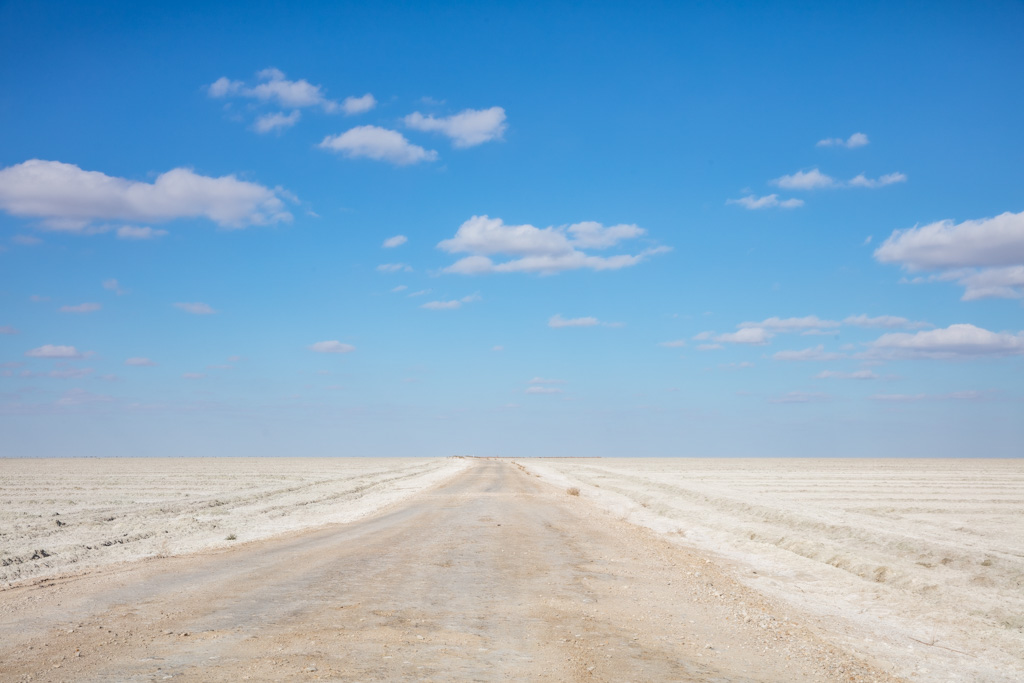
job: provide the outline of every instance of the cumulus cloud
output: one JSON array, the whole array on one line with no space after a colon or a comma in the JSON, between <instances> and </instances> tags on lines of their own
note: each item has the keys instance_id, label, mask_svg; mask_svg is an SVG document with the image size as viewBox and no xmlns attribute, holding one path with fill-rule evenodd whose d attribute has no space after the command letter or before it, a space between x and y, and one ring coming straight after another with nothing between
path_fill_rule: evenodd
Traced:
<instances>
[{"instance_id":1,"label":"cumulus cloud","mask_svg":"<svg viewBox=\"0 0 1024 683\"><path fill-rule=\"evenodd\" d=\"M489 141L501 139L507 127L505 110L501 107L492 107L488 109L478 110L467 109L459 113L446 117L436 117L415 112L405 117L404 121L407 127L422 131L440 132L452 140L455 147L464 148L478 145Z\"/></svg>"},{"instance_id":2,"label":"cumulus cloud","mask_svg":"<svg viewBox=\"0 0 1024 683\"><path fill-rule=\"evenodd\" d=\"M986 357L998 357L1014 355L1024 355L1024 332L994 332L968 324L954 324L949 327L912 333L886 333L870 344L866 357L901 359L929 358L934 359L960 359Z\"/></svg>"},{"instance_id":3,"label":"cumulus cloud","mask_svg":"<svg viewBox=\"0 0 1024 683\"><path fill-rule=\"evenodd\" d=\"M83 304L61 306L58 310L61 312L66 313L83 314L95 312L102 308L101 304L93 302L81 303Z\"/></svg>"},{"instance_id":4,"label":"cumulus cloud","mask_svg":"<svg viewBox=\"0 0 1024 683\"><path fill-rule=\"evenodd\" d=\"M816 346L800 350L790 350L776 352L773 356L774 360L791 361L826 361L839 359L845 357L843 353L826 352L823 345Z\"/></svg>"},{"instance_id":5,"label":"cumulus cloud","mask_svg":"<svg viewBox=\"0 0 1024 683\"><path fill-rule=\"evenodd\" d=\"M876 179L868 178L863 174L859 174L846 183L852 187L877 188L892 184L906 182L908 177L903 173L895 172L883 175Z\"/></svg>"},{"instance_id":6,"label":"cumulus cloud","mask_svg":"<svg viewBox=\"0 0 1024 683\"><path fill-rule=\"evenodd\" d=\"M832 371L822 371L817 374L815 378L824 379L844 379L869 380L878 379L879 375L869 370L861 370L852 372Z\"/></svg>"},{"instance_id":7,"label":"cumulus cloud","mask_svg":"<svg viewBox=\"0 0 1024 683\"><path fill-rule=\"evenodd\" d=\"M869 144L869 140L867 135L863 133L858 132L853 134L848 139L836 138L827 138L818 141L816 146L823 147L830 147L835 146L840 147L851 148L849 149L865 146Z\"/></svg>"},{"instance_id":8,"label":"cumulus cloud","mask_svg":"<svg viewBox=\"0 0 1024 683\"><path fill-rule=\"evenodd\" d=\"M645 235L644 229L632 224L621 224L606 227L597 222L585 222L541 229L531 225L507 225L499 218L492 218L485 215L472 217L461 225L453 238L441 241L437 247L450 253L471 253L443 270L448 273L469 274L528 272L551 275L566 270L588 268L594 270L612 270L636 265L651 255L669 250L665 247L648 248L635 255L598 256L587 253L582 249L609 249L623 241ZM510 256L511 260L495 263L490 257L499 254Z\"/></svg>"},{"instance_id":9,"label":"cumulus cloud","mask_svg":"<svg viewBox=\"0 0 1024 683\"><path fill-rule=\"evenodd\" d=\"M759 197L752 194L738 199L730 199L726 201L727 205L733 204L740 205L749 210L753 210L777 207L782 208L797 208L803 206L805 202L803 200L795 198L780 200L777 194L772 194Z\"/></svg>"},{"instance_id":10,"label":"cumulus cloud","mask_svg":"<svg viewBox=\"0 0 1024 683\"><path fill-rule=\"evenodd\" d=\"M292 220L279 195L283 192L238 179L232 175L217 177L203 176L185 168L176 168L159 175L152 184L111 176L95 171L86 171L72 164L33 159L0 170L0 209L17 216L42 219L45 226L51 229L88 233L91 222L98 220L133 220L160 222L184 218L206 218L225 228L239 228ZM138 238L138 234L122 234L118 236Z\"/></svg>"},{"instance_id":11,"label":"cumulus cloud","mask_svg":"<svg viewBox=\"0 0 1024 683\"><path fill-rule=\"evenodd\" d=\"M315 342L314 344L310 345L309 349L315 352L322 353L330 353L337 354L353 352L356 348L352 345L335 340Z\"/></svg>"},{"instance_id":12,"label":"cumulus cloud","mask_svg":"<svg viewBox=\"0 0 1024 683\"><path fill-rule=\"evenodd\" d=\"M283 72L275 68L267 68L257 73L257 84L249 87L242 81L221 77L208 87L208 94L214 98L241 97L259 100L265 102L274 102L281 106L291 108L300 108L318 106L329 112L337 111L340 105L325 97L322 86L314 85L303 79L289 80Z\"/></svg>"},{"instance_id":13,"label":"cumulus cloud","mask_svg":"<svg viewBox=\"0 0 1024 683\"><path fill-rule=\"evenodd\" d=\"M876 188L907 181L907 176L902 173L896 172L883 175L875 179L866 177L864 174L860 174L849 180L844 182L822 173L815 168L809 171L799 171L793 174L781 176L770 182L781 188L792 190L809 190L834 187L845 187Z\"/></svg>"},{"instance_id":14,"label":"cumulus cloud","mask_svg":"<svg viewBox=\"0 0 1024 683\"><path fill-rule=\"evenodd\" d=\"M378 265L375 269L379 272L387 273L404 272L410 272L414 269L407 264L401 263L387 263Z\"/></svg>"},{"instance_id":15,"label":"cumulus cloud","mask_svg":"<svg viewBox=\"0 0 1024 683\"><path fill-rule=\"evenodd\" d=\"M173 306L188 313L196 315L208 315L216 313L216 311L212 307L205 303L199 302L180 302L178 303L174 303Z\"/></svg>"},{"instance_id":16,"label":"cumulus cloud","mask_svg":"<svg viewBox=\"0 0 1024 683\"><path fill-rule=\"evenodd\" d=\"M451 310L461 308L463 304L479 301L481 298L478 294L473 294L454 300L440 301L431 301L423 304L419 307L429 310Z\"/></svg>"},{"instance_id":17,"label":"cumulus cloud","mask_svg":"<svg viewBox=\"0 0 1024 683\"><path fill-rule=\"evenodd\" d=\"M765 345L774 336L773 332L761 327L744 327L733 333L716 334L713 338L714 342L757 345Z\"/></svg>"},{"instance_id":18,"label":"cumulus cloud","mask_svg":"<svg viewBox=\"0 0 1024 683\"><path fill-rule=\"evenodd\" d=\"M822 329L839 327L840 323L832 320L824 320L812 315L812 316L784 318L772 317L760 322L743 322L738 327L742 329L747 328L761 328L776 332L793 332L808 329Z\"/></svg>"},{"instance_id":19,"label":"cumulus cloud","mask_svg":"<svg viewBox=\"0 0 1024 683\"><path fill-rule=\"evenodd\" d=\"M145 367L152 367L157 365L157 363L146 357L132 357L124 360L124 365L128 366Z\"/></svg>"},{"instance_id":20,"label":"cumulus cloud","mask_svg":"<svg viewBox=\"0 0 1024 683\"><path fill-rule=\"evenodd\" d=\"M864 314L854 316L849 316L842 321L843 324L859 327L872 328L886 328L893 329L897 328L912 329L919 329L933 327L930 323L919 321L912 321L902 317L886 315L882 316L870 317Z\"/></svg>"},{"instance_id":21,"label":"cumulus cloud","mask_svg":"<svg viewBox=\"0 0 1024 683\"><path fill-rule=\"evenodd\" d=\"M376 98L371 93L367 93L360 97L349 96L342 102L341 107L342 111L348 115L354 115L364 113L370 111L376 106L377 102Z\"/></svg>"},{"instance_id":22,"label":"cumulus cloud","mask_svg":"<svg viewBox=\"0 0 1024 683\"><path fill-rule=\"evenodd\" d=\"M24 356L35 358L66 359L76 359L85 357L87 354L78 351L74 346L52 345L44 345L25 352Z\"/></svg>"},{"instance_id":23,"label":"cumulus cloud","mask_svg":"<svg viewBox=\"0 0 1024 683\"><path fill-rule=\"evenodd\" d=\"M436 151L427 150L410 142L399 132L371 125L365 125L353 128L340 135L327 136L320 144L320 148L340 153L349 158L365 158L392 163L396 165L408 165L426 161L435 161L438 155Z\"/></svg>"},{"instance_id":24,"label":"cumulus cloud","mask_svg":"<svg viewBox=\"0 0 1024 683\"><path fill-rule=\"evenodd\" d=\"M784 175L772 181L772 183L784 189L799 190L808 190L835 186L837 183L835 179L822 173L816 168L806 172L800 171L790 175Z\"/></svg>"},{"instance_id":25,"label":"cumulus cloud","mask_svg":"<svg viewBox=\"0 0 1024 683\"><path fill-rule=\"evenodd\" d=\"M150 227L139 227L126 225L118 228L116 234L119 239L134 240L149 240L159 238L169 233L165 230Z\"/></svg>"},{"instance_id":26,"label":"cumulus cloud","mask_svg":"<svg viewBox=\"0 0 1024 683\"><path fill-rule=\"evenodd\" d=\"M301 115L300 111L297 109L288 114L281 112L276 112L262 115L258 117L254 123L253 127L255 131L262 134L274 131L280 131L294 126L299 120Z\"/></svg>"},{"instance_id":27,"label":"cumulus cloud","mask_svg":"<svg viewBox=\"0 0 1024 683\"><path fill-rule=\"evenodd\" d=\"M1016 213L1006 212L995 217L970 220L957 223L951 220L938 221L922 226L894 231L873 253L878 262L899 264L909 271L940 271L937 275L924 281L955 281L965 287L963 299L970 300L993 297L1004 298L1024 298L1024 212Z\"/></svg>"}]
</instances>

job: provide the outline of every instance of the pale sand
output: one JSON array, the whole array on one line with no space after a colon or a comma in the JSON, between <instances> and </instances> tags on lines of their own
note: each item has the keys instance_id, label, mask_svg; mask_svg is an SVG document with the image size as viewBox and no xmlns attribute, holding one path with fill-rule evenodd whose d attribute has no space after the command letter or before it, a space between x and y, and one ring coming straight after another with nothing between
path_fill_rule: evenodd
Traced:
<instances>
[{"instance_id":1,"label":"pale sand","mask_svg":"<svg viewBox=\"0 0 1024 683\"><path fill-rule=\"evenodd\" d=\"M713 553L731 561L735 575L746 585L819 616L819 627L853 650L883 663L891 662L896 673L919 680L1024 681L1024 460L656 459L522 459L529 470L560 487L579 487L583 498L627 520L661 532L678 543Z\"/></svg>"},{"instance_id":2,"label":"pale sand","mask_svg":"<svg viewBox=\"0 0 1024 683\"><path fill-rule=\"evenodd\" d=\"M144 458L136 459L0 459L0 587L13 582L109 565L117 562L174 555L227 546L326 524L355 521L449 478L468 467L463 459L307 458Z\"/></svg>"}]
</instances>

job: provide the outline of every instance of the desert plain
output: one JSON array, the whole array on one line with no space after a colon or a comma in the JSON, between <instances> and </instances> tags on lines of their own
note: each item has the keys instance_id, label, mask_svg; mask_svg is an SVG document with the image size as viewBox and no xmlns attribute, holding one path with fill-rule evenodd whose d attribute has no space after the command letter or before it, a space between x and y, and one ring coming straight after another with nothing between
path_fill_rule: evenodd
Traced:
<instances>
[{"instance_id":1,"label":"desert plain","mask_svg":"<svg viewBox=\"0 0 1024 683\"><path fill-rule=\"evenodd\" d=\"M0 680L228 680L1017 681L1024 679L1024 464L1016 460L438 459L183 458L179 459L0 459Z\"/></svg>"}]
</instances>

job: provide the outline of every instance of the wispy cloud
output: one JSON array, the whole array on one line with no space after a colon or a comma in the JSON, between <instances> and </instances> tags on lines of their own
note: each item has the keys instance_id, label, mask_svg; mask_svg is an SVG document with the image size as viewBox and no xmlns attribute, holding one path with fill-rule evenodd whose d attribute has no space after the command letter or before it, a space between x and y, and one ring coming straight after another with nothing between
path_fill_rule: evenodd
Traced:
<instances>
[{"instance_id":1,"label":"wispy cloud","mask_svg":"<svg viewBox=\"0 0 1024 683\"><path fill-rule=\"evenodd\" d=\"M53 345L44 345L25 352L25 357L53 359L74 359L83 358L89 354L78 351L75 346Z\"/></svg>"},{"instance_id":2,"label":"wispy cloud","mask_svg":"<svg viewBox=\"0 0 1024 683\"><path fill-rule=\"evenodd\" d=\"M843 379L866 380L871 380L878 379L879 375L869 370L861 370L852 372L832 371L823 371L818 373L815 377L821 379Z\"/></svg>"},{"instance_id":3,"label":"wispy cloud","mask_svg":"<svg viewBox=\"0 0 1024 683\"><path fill-rule=\"evenodd\" d=\"M394 248L400 246L404 244L408 241L406 236L402 235L396 235L386 239L382 244L382 248Z\"/></svg>"},{"instance_id":4,"label":"wispy cloud","mask_svg":"<svg viewBox=\"0 0 1024 683\"><path fill-rule=\"evenodd\" d=\"M338 354L349 353L355 351L355 346L335 340L317 342L309 346L309 349L318 353L325 353Z\"/></svg>"},{"instance_id":5,"label":"wispy cloud","mask_svg":"<svg viewBox=\"0 0 1024 683\"><path fill-rule=\"evenodd\" d=\"M778 194L771 194L759 197L753 194L737 199L730 199L726 201L727 205L733 204L742 206L749 210L772 208L776 207L789 209L803 206L805 202L797 198L793 198L780 200Z\"/></svg>"},{"instance_id":6,"label":"wispy cloud","mask_svg":"<svg viewBox=\"0 0 1024 683\"><path fill-rule=\"evenodd\" d=\"M800 350L791 350L779 351L773 355L773 359L783 361L824 361L835 360L846 357L845 354L834 352L825 351L823 344L818 346L807 348Z\"/></svg>"},{"instance_id":7,"label":"wispy cloud","mask_svg":"<svg viewBox=\"0 0 1024 683\"><path fill-rule=\"evenodd\" d=\"M172 305L181 310L194 315L209 315L217 313L212 307L205 303L199 302L179 302Z\"/></svg>"},{"instance_id":8,"label":"wispy cloud","mask_svg":"<svg viewBox=\"0 0 1024 683\"><path fill-rule=\"evenodd\" d=\"M386 264L381 264L376 267L377 271L385 273L406 272L410 272L414 269L407 264L401 263L384 263Z\"/></svg>"},{"instance_id":9,"label":"wispy cloud","mask_svg":"<svg viewBox=\"0 0 1024 683\"><path fill-rule=\"evenodd\" d=\"M863 133L858 132L853 134L848 139L836 138L827 138L818 141L816 146L821 147L843 147L851 149L869 145L869 140L867 135Z\"/></svg>"},{"instance_id":10,"label":"wispy cloud","mask_svg":"<svg viewBox=\"0 0 1024 683\"><path fill-rule=\"evenodd\" d=\"M301 116L301 112L297 109L287 114L280 112L269 113L259 116L255 121L252 128L257 132L263 134L275 131L282 131L295 125L299 120Z\"/></svg>"},{"instance_id":11,"label":"wispy cloud","mask_svg":"<svg viewBox=\"0 0 1024 683\"><path fill-rule=\"evenodd\" d=\"M141 227L124 225L120 227L116 230L116 234L119 239L140 241L145 240L150 240L158 238L168 234L167 230L155 229L151 227Z\"/></svg>"},{"instance_id":12,"label":"wispy cloud","mask_svg":"<svg viewBox=\"0 0 1024 683\"><path fill-rule=\"evenodd\" d=\"M58 310L63 313L84 314L95 312L101 310L101 304L93 302L87 302L82 304L61 306Z\"/></svg>"},{"instance_id":13,"label":"wispy cloud","mask_svg":"<svg viewBox=\"0 0 1024 683\"><path fill-rule=\"evenodd\" d=\"M478 301L482 298L477 294L473 294L461 298L461 299L442 301L442 300L426 302L419 307L430 310L451 310L461 308L464 304Z\"/></svg>"},{"instance_id":14,"label":"wispy cloud","mask_svg":"<svg viewBox=\"0 0 1024 683\"><path fill-rule=\"evenodd\" d=\"M124 365L128 366L143 367L153 367L157 365L157 363L146 357L132 357L124 360Z\"/></svg>"}]
</instances>

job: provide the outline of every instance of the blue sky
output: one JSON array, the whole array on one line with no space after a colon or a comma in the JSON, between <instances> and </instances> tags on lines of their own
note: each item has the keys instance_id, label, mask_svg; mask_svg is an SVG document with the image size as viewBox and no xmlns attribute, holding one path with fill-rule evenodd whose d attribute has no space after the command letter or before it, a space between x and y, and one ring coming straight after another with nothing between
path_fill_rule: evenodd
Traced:
<instances>
[{"instance_id":1,"label":"blue sky","mask_svg":"<svg viewBox=\"0 0 1024 683\"><path fill-rule=\"evenodd\" d=\"M0 453L12 456L281 455L926 456L1020 456L1024 435L1024 136L1024 8L1018 3L707 3L509 3L501 7L451 3L196 4L6 2L0 11Z\"/></svg>"}]
</instances>

